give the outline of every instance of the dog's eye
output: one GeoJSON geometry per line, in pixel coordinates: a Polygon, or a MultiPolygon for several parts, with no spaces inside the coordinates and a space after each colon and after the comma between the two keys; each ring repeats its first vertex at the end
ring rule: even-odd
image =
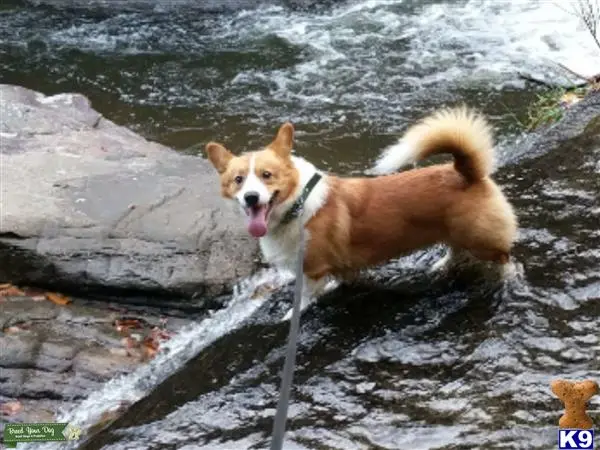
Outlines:
{"type": "Polygon", "coordinates": [[[272,174],[272,173],[268,171],[264,171],[262,175],[264,179],[268,179],[271,178],[272,174]]]}
{"type": "Polygon", "coordinates": [[[243,180],[243,177],[239,175],[234,178],[236,179],[234,179],[237,184],[241,184],[243,180]]]}

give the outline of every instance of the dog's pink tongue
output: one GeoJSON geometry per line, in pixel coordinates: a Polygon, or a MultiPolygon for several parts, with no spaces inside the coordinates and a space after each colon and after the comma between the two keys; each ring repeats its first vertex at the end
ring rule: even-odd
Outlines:
{"type": "Polygon", "coordinates": [[[249,211],[249,216],[250,218],[248,226],[248,230],[250,234],[254,237],[260,237],[264,236],[267,232],[266,216],[267,208],[266,206],[262,206],[257,208],[251,208],[249,211]]]}

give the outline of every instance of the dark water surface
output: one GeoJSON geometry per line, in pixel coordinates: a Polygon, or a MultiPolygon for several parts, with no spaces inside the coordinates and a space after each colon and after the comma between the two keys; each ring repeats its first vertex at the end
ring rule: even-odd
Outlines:
{"type": "MultiPolygon", "coordinates": [[[[593,59],[598,55],[574,17],[547,1],[473,1],[359,0],[347,2],[284,2],[265,4],[229,2],[210,11],[193,3],[119,2],[120,7],[77,7],[85,2],[42,1],[40,6],[13,0],[0,5],[0,82],[16,83],[48,93],[78,91],[88,95],[97,109],[111,119],[177,149],[197,153],[208,139],[224,140],[234,151],[265,143],[283,120],[293,120],[298,130],[297,152],[323,167],[345,173],[361,173],[385,145],[410,122],[440,105],[466,103],[484,109],[498,131],[500,169],[496,177],[517,209],[522,231],[515,252],[519,275],[506,283],[428,275],[426,271],[441,254],[440,248],[419,253],[374,270],[372,282],[338,289],[304,315],[286,449],[555,449],[556,425],[562,407],[548,389],[553,377],[600,378],[600,153],[600,143],[591,138],[581,139],[533,159],[518,161],[513,151],[535,91],[518,77],[520,71],[548,77],[553,70],[546,60],[593,59]]],[[[86,444],[86,448],[125,449],[262,449],[268,446],[288,325],[276,323],[290,299],[289,287],[251,313],[243,326],[227,335],[229,323],[216,316],[201,333],[188,335],[190,348],[205,339],[203,349],[177,372],[177,364],[168,365],[171,375],[108,429],[86,444]]],[[[597,397],[590,410],[598,417],[600,401],[597,397]]],[[[126,380],[118,388],[124,397],[128,389],[126,380]]],[[[74,415],[80,417],[90,406],[82,406],[74,415]]],[[[158,377],[147,375],[148,386],[158,377]]]]}

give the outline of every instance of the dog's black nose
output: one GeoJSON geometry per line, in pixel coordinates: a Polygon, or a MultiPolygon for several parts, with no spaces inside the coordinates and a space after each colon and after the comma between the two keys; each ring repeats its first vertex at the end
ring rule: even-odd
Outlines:
{"type": "Polygon", "coordinates": [[[257,192],[253,191],[249,191],[244,194],[244,199],[246,203],[247,207],[252,207],[258,204],[259,200],[259,195],[257,192]]]}

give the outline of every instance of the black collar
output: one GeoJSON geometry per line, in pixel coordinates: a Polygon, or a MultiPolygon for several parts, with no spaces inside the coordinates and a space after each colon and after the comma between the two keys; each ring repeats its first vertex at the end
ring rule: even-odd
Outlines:
{"type": "Polygon", "coordinates": [[[285,214],[281,220],[279,224],[283,225],[287,224],[297,217],[298,217],[303,207],[306,200],[316,185],[322,177],[318,172],[313,175],[309,181],[305,186],[300,196],[296,200],[291,207],[285,214]]]}

